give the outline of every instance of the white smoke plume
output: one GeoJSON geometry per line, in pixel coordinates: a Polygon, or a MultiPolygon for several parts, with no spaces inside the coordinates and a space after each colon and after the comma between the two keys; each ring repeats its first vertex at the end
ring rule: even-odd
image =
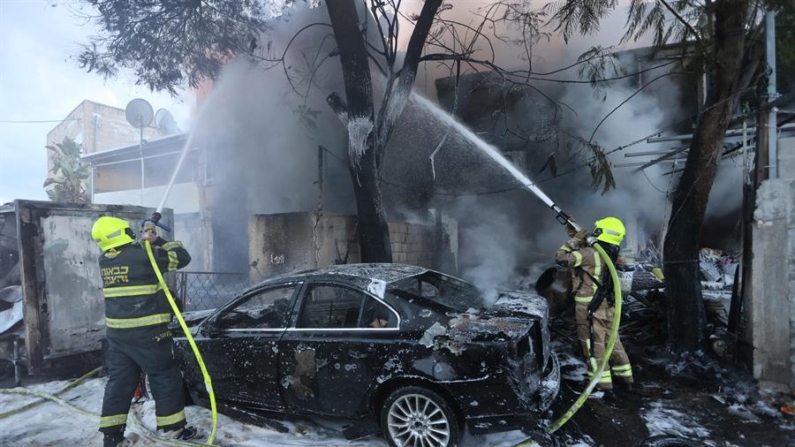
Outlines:
{"type": "Polygon", "coordinates": [[[497,300],[498,291],[511,287],[520,253],[516,244],[520,237],[517,226],[519,221],[504,213],[500,212],[499,208],[476,203],[473,198],[466,198],[458,201],[455,208],[450,211],[457,217],[460,230],[460,239],[465,241],[459,249],[459,264],[466,266],[461,272],[462,276],[471,282],[483,292],[485,303],[490,306],[497,300]],[[478,213],[471,213],[474,208],[478,209],[478,213]]]}
{"type": "MultiPolygon", "coordinates": [[[[641,77],[615,82],[600,95],[595,95],[590,85],[536,82],[535,86],[564,105],[560,122],[562,130],[588,140],[591,136],[603,151],[614,151],[609,157],[617,189],[604,193],[591,189],[591,176],[587,167],[548,181],[549,171],[537,173],[547,155],[555,150],[549,144],[534,143],[528,173],[548,195],[587,228],[593,228],[594,221],[605,216],[617,216],[626,222],[629,232],[625,244],[642,245],[663,228],[671,211],[669,201],[676,187],[676,177],[663,174],[683,166],[685,155],[679,156],[675,167],[672,159],[641,172],[614,165],[647,160],[651,158],[626,158],[625,153],[654,151],[659,152],[678,147],[675,143],[650,144],[636,141],[656,133],[671,134],[673,125],[693,118],[682,111],[678,79],[674,76],[661,78],[613,111],[643,85],[676,66],[672,65],[643,73],[641,77]],[[596,125],[609,114],[596,132],[596,125]]],[[[459,200],[454,213],[460,219],[465,215],[473,231],[461,230],[462,237],[470,237],[481,245],[481,257],[467,257],[460,260],[463,275],[487,291],[504,285],[505,278],[491,273],[500,270],[506,275],[514,275],[516,270],[537,261],[551,263],[554,252],[567,237],[563,227],[555,221],[553,213],[529,192],[459,200]]],[[[567,44],[557,35],[551,34],[548,41],[542,38],[532,50],[533,70],[539,72],[551,71],[574,63],[577,57],[592,46],[599,45],[621,51],[648,45],[644,40],[618,45],[623,35],[626,8],[619,8],[603,22],[599,33],[589,36],[574,36],[567,44]]],[[[727,212],[739,206],[736,167],[724,163],[714,187],[709,214],[727,212]]],[[[491,39],[496,49],[495,62],[505,68],[526,68],[525,62],[522,48],[491,39]]],[[[557,149],[558,171],[578,165],[591,156],[589,150],[575,145],[574,152],[581,151],[579,155],[568,158],[566,149],[557,149]]],[[[450,76],[450,69],[427,66],[421,89],[431,98],[436,92],[432,80],[439,76],[450,76]]],[[[491,2],[484,1],[456,4],[451,12],[457,21],[472,21],[471,11],[491,2]]],[[[531,113],[541,108],[530,105],[522,116],[508,116],[508,120],[539,120],[531,113]]],[[[549,77],[564,80],[579,80],[575,68],[549,77]]],[[[621,68],[627,73],[636,72],[640,66],[624,64],[621,68]]],[[[509,29],[499,29],[503,36],[518,37],[509,29]]],[[[490,50],[482,44],[477,50],[480,57],[490,50]]],[[[525,2],[529,7],[541,6],[540,2],[525,2]]]]}
{"type": "MultiPolygon", "coordinates": [[[[333,46],[320,46],[324,32],[305,32],[293,43],[283,66],[270,63],[239,58],[227,64],[202,108],[201,119],[195,124],[196,140],[208,149],[208,163],[211,174],[208,192],[216,243],[215,270],[247,271],[248,255],[248,216],[252,214],[308,212],[317,210],[320,193],[318,159],[320,144],[324,147],[323,210],[351,214],[355,207],[345,156],[347,144],[345,128],[326,104],[325,98],[330,88],[342,84],[338,60],[330,60],[317,71],[311,61],[317,52],[330,52],[333,46]],[[285,65],[290,75],[285,75],[285,65]],[[311,78],[312,88],[307,88],[311,78]]],[[[281,55],[291,37],[308,23],[328,20],[324,8],[312,9],[293,7],[289,15],[273,22],[266,38],[270,40],[265,56],[281,55]]]]}
{"type": "MultiPolygon", "coordinates": [[[[245,262],[248,214],[315,210],[317,203],[317,146],[323,144],[340,159],[327,158],[325,208],[334,212],[353,213],[355,208],[347,165],[347,130],[325,104],[325,96],[332,91],[342,92],[339,60],[332,57],[316,77],[306,101],[294,92],[281,67],[267,71],[241,60],[229,65],[216,85],[197,128],[202,140],[212,143],[217,177],[234,181],[220,182],[212,199],[214,219],[223,229],[220,238],[239,255],[229,262],[235,265],[245,262]],[[317,128],[307,127],[307,115],[317,128]],[[215,218],[229,216],[228,224],[215,218]]],[[[551,211],[528,192],[516,191],[504,194],[457,199],[447,211],[458,220],[461,234],[460,272],[486,291],[504,287],[518,269],[536,261],[549,261],[566,236],[551,211]]],[[[644,239],[662,225],[669,206],[666,198],[676,185],[664,173],[673,167],[669,164],[637,173],[631,168],[613,168],[618,188],[603,195],[592,190],[588,168],[539,184],[556,202],[588,228],[599,218],[611,214],[624,219],[630,227],[642,227],[635,237],[644,239]]],[[[596,132],[593,139],[606,151],[621,147],[686,118],[678,111],[679,93],[674,83],[662,79],[615,111],[596,132]]],[[[537,82],[536,87],[575,110],[562,109],[561,126],[568,132],[588,139],[599,121],[639,88],[636,79],[610,86],[604,97],[595,97],[589,85],[537,82]]],[[[599,35],[574,37],[567,45],[556,34],[539,41],[532,51],[533,71],[549,71],[571,64],[584,51],[594,45],[617,46],[622,35],[626,10],[618,9],[603,23],[599,35]]],[[[277,23],[270,34],[273,54],[280,54],[286,42],[298,29],[311,22],[328,20],[324,7],[311,10],[293,9],[288,20],[277,23]]],[[[306,33],[287,62],[294,75],[307,60],[311,60],[322,41],[329,52],[334,44],[324,40],[321,34],[306,33]]],[[[415,89],[432,99],[436,97],[435,78],[449,76],[450,69],[434,64],[422,64],[415,89]]],[[[496,52],[495,62],[506,68],[522,68],[523,48],[494,40],[496,52]]],[[[453,9],[443,14],[467,24],[477,19],[473,12],[490,1],[453,2],[453,9]]],[[[552,149],[548,143],[533,143],[529,173],[534,180],[543,180],[550,174],[536,172],[552,149]]],[[[610,155],[613,164],[639,160],[623,156],[630,151],[660,151],[675,145],[641,143],[610,155]]],[[[547,119],[533,114],[540,108],[529,103],[516,109],[515,122],[547,119]]],[[[429,160],[392,157],[386,159],[416,166],[416,171],[430,175],[429,160]]],[[[590,157],[588,150],[568,161],[565,147],[559,150],[561,171],[590,157]]],[[[731,197],[734,185],[720,174],[714,197],[731,197]]],[[[553,77],[563,80],[577,80],[576,70],[568,70],[553,77]]],[[[402,24],[401,37],[407,41],[411,26],[402,24]]],[[[415,141],[390,143],[389,152],[415,141]]],[[[375,90],[382,89],[383,81],[373,72],[375,90]]],[[[485,43],[476,49],[476,56],[485,55],[485,43]]],[[[660,73],[651,71],[642,77],[647,81],[660,73]]],[[[445,128],[440,126],[437,137],[441,139],[445,128]]],[[[526,2],[532,6],[541,6],[541,2],[526,2]]],[[[517,30],[499,30],[504,35],[517,30]]],[[[624,67],[630,73],[637,67],[624,67]]],[[[630,45],[644,46],[642,41],[630,45]]]]}

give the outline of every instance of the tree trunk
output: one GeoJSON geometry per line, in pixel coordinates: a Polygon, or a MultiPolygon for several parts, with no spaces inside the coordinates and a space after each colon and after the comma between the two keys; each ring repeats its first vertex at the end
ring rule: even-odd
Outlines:
{"type": "Polygon", "coordinates": [[[358,14],[354,0],[336,0],[327,2],[327,8],[340,55],[347,102],[345,110],[337,110],[339,114],[346,113],[343,122],[348,126],[350,171],[352,177],[357,205],[359,238],[362,262],[392,262],[391,246],[385,211],[383,207],[376,163],[375,137],[373,133],[374,112],[372,84],[365,40],[359,25],[358,14]]]}
{"type": "Polygon", "coordinates": [[[379,112],[377,142],[378,146],[377,165],[380,170],[385,149],[395,127],[396,122],[405,109],[414,86],[419,65],[428,35],[433,25],[436,14],[442,3],[442,0],[425,0],[421,11],[416,21],[415,26],[405,51],[403,65],[394,92],[387,97],[379,112]]]}
{"type": "Polygon", "coordinates": [[[699,242],[698,237],[705,215],[706,206],[721,158],[725,136],[736,102],[736,97],[742,89],[741,71],[744,54],[744,29],[746,2],[733,0],[718,0],[713,3],[715,14],[715,64],[712,68],[704,112],[699,117],[684,170],[674,195],[669,227],[665,238],[664,249],[669,345],[672,350],[680,352],[694,351],[700,348],[704,339],[705,315],[701,290],[699,266],[699,242]]]}

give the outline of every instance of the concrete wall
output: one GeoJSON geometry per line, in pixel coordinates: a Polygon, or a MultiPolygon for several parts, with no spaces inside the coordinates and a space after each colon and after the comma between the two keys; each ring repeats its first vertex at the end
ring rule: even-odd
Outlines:
{"type": "MultiPolygon", "coordinates": [[[[294,271],[323,267],[336,264],[355,263],[361,262],[355,217],[328,213],[284,213],[286,214],[252,215],[249,222],[249,245],[250,277],[253,284],[265,278],[294,271]]],[[[430,267],[432,263],[435,243],[435,228],[431,226],[398,222],[389,222],[389,228],[394,262],[430,267]]]]}
{"type": "Polygon", "coordinates": [[[795,179],[777,179],[764,181],[758,190],[756,208],[754,213],[752,277],[744,310],[749,329],[745,338],[753,347],[753,370],[754,378],[787,384],[795,389],[795,191],[795,179]]]}
{"type": "MultiPolygon", "coordinates": [[[[47,134],[47,145],[61,143],[64,137],[69,137],[81,143],[85,154],[137,143],[140,137],[140,131],[129,124],[126,119],[125,110],[91,101],[85,100],[78,105],[65,119],[47,134]]],[[[162,136],[161,132],[154,127],[144,128],[144,139],[150,139],[157,138],[162,136]]]]}
{"type": "Polygon", "coordinates": [[[789,179],[795,178],[795,137],[791,138],[780,138],[778,141],[778,158],[779,164],[778,169],[780,178],[789,179]]]}

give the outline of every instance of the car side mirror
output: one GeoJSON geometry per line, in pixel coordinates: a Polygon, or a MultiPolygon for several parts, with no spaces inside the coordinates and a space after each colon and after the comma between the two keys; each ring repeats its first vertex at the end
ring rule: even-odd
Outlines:
{"type": "Polygon", "coordinates": [[[216,324],[215,320],[207,320],[201,327],[200,332],[205,336],[211,338],[221,335],[221,330],[216,324]]]}

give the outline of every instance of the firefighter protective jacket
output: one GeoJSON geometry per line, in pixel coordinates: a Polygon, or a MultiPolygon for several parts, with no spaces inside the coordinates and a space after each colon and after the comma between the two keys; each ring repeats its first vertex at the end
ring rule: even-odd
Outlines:
{"type": "Polygon", "coordinates": [[[597,291],[598,285],[594,282],[592,278],[596,278],[601,281],[603,271],[602,260],[595,248],[588,246],[582,241],[577,238],[572,238],[563,245],[560,248],[556,253],[555,259],[558,265],[569,268],[572,280],[575,302],[587,305],[590,303],[597,291]]]}
{"type": "MultiPolygon", "coordinates": [[[[149,260],[145,247],[137,243],[132,243],[104,253],[100,260],[100,268],[103,281],[103,292],[106,310],[106,324],[109,329],[131,329],[169,323],[172,317],[172,311],[149,260]]],[[[175,271],[188,265],[191,259],[180,241],[168,242],[159,237],[153,244],[153,254],[162,273],[175,271]]]]}

